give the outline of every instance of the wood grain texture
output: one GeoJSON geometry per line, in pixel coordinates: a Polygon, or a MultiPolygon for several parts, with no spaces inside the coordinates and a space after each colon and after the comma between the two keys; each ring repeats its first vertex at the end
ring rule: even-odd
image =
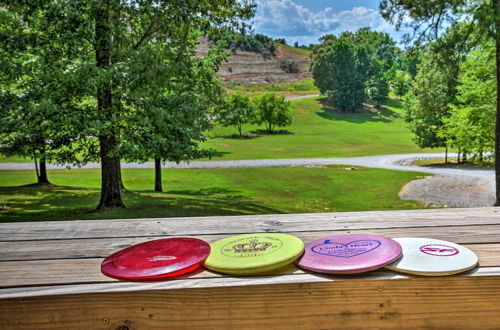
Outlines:
{"type": "MultiPolygon", "coordinates": [[[[0,260],[4,261],[52,259],[97,258],[103,258],[117,251],[135,244],[156,239],[172,237],[172,236],[141,237],[72,239],[53,240],[25,241],[0,242],[0,260]]],[[[380,235],[394,238],[407,236],[418,237],[426,237],[450,241],[460,244],[485,243],[500,242],[500,224],[495,225],[430,227],[373,229],[316,231],[308,232],[288,232],[307,242],[328,236],[351,233],[380,235]]],[[[219,234],[220,235],[194,235],[190,236],[211,242],[228,236],[219,234]]]]}
{"type": "Polygon", "coordinates": [[[395,228],[433,227],[448,226],[500,224],[500,212],[496,207],[469,209],[438,209],[334,213],[262,215],[214,217],[149,219],[62,221],[58,222],[6,223],[0,224],[0,241],[39,240],[128,237],[169,236],[223,234],[228,235],[233,234],[259,232],[301,232],[343,230],[353,230],[395,228]]]}
{"type": "Polygon", "coordinates": [[[190,329],[197,328],[220,329],[385,329],[394,328],[417,329],[498,329],[500,322],[500,277],[461,277],[396,279],[391,281],[369,280],[365,281],[351,280],[335,282],[301,283],[249,286],[231,286],[219,288],[190,289],[163,291],[139,291],[133,292],[26,298],[21,300],[9,299],[0,300],[0,317],[3,329],[156,329],[190,329]]]}
{"type": "Polygon", "coordinates": [[[146,329],[223,328],[246,329],[264,328],[345,329],[371,328],[500,329],[500,215],[497,208],[478,208],[474,209],[454,209],[307,214],[158,219],[102,220],[0,224],[0,329],[146,329]],[[250,232],[288,232],[308,241],[331,235],[349,233],[370,233],[393,237],[427,237],[447,240],[466,245],[479,255],[480,267],[464,274],[449,277],[429,278],[404,275],[382,270],[354,276],[319,275],[302,271],[294,266],[266,275],[249,277],[230,277],[207,271],[180,280],[151,282],[121,282],[103,276],[100,272],[100,264],[105,256],[133,244],[163,237],[190,236],[212,241],[234,234],[250,232]]]}
{"type": "MultiPolygon", "coordinates": [[[[22,261],[12,261],[0,263],[0,288],[36,285],[51,285],[93,283],[109,283],[118,281],[102,275],[99,268],[103,258],[90,258],[88,259],[68,259],[46,260],[22,261]]],[[[478,255],[480,267],[500,267],[500,243],[496,244],[479,244],[465,245],[478,255]]],[[[305,272],[292,265],[281,271],[275,271],[277,280],[279,275],[287,274],[299,274],[305,272]]],[[[206,270],[194,275],[194,278],[204,279],[208,280],[222,275],[206,270]]],[[[180,279],[172,282],[179,285],[186,279],[180,279]]]]}

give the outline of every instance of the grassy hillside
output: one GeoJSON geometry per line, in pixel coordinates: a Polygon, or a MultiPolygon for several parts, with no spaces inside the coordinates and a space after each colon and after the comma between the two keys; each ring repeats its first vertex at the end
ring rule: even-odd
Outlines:
{"type": "Polygon", "coordinates": [[[256,168],[189,170],[167,170],[164,174],[164,187],[167,191],[163,193],[152,192],[153,182],[153,170],[123,170],[124,185],[130,190],[122,195],[128,208],[123,210],[99,212],[93,211],[99,200],[100,170],[59,170],[49,171],[50,181],[60,186],[53,188],[19,187],[35,181],[34,171],[0,171],[0,221],[22,221],[121,218],[230,215],[376,210],[422,208],[421,203],[399,200],[398,193],[403,185],[422,174],[417,173],[361,168],[356,171],[347,171],[344,166],[316,167],[256,168]]]}
{"type": "Polygon", "coordinates": [[[298,81],[289,81],[270,83],[266,83],[244,84],[228,80],[223,82],[223,86],[229,94],[237,92],[253,97],[265,93],[271,92],[281,96],[290,97],[319,94],[319,89],[314,84],[314,79],[308,78],[298,81]]]}
{"type": "MultiPolygon", "coordinates": [[[[431,152],[436,150],[424,149],[419,149],[412,140],[413,135],[406,126],[401,102],[391,99],[384,103],[381,109],[368,108],[361,112],[353,113],[340,113],[326,104],[322,97],[291,101],[291,110],[293,117],[293,124],[286,128],[288,134],[268,134],[264,132],[259,132],[260,127],[253,125],[244,126],[244,132],[254,131],[258,133],[250,137],[233,137],[237,130],[232,127],[222,127],[218,126],[208,133],[209,139],[203,146],[217,150],[216,160],[290,158],[329,157],[346,157],[418,152],[423,151],[431,152]]],[[[295,88],[297,83],[275,83],[276,89],[295,88]]],[[[259,89],[261,85],[255,85],[255,90],[246,89],[246,93],[263,93],[259,89]]],[[[0,161],[23,161],[23,158],[7,158],[3,157],[0,161]]],[[[305,87],[312,82],[303,82],[305,87]]]]}
{"type": "MultiPolygon", "coordinates": [[[[412,140],[412,134],[404,123],[402,104],[395,100],[387,100],[381,109],[368,108],[361,112],[353,113],[341,113],[326,105],[323,98],[314,98],[298,100],[291,102],[291,109],[293,116],[293,124],[286,128],[289,134],[271,134],[259,133],[259,136],[248,138],[231,137],[237,132],[231,127],[216,127],[210,134],[210,139],[204,146],[216,149],[219,153],[217,159],[254,159],[279,158],[336,157],[365,156],[372,155],[418,152],[422,150],[417,147],[412,140]]],[[[245,126],[244,131],[257,131],[259,127],[252,125],[245,126]]]]}

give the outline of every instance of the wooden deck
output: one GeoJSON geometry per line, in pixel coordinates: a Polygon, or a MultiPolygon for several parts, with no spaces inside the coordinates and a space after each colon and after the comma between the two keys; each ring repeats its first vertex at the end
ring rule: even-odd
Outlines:
{"type": "Polygon", "coordinates": [[[264,329],[275,328],[346,329],[369,328],[500,329],[500,208],[476,208],[400,211],[186,218],[20,223],[0,223],[0,329],[157,329],[204,328],[264,329]],[[136,243],[171,236],[192,236],[211,241],[231,235],[252,232],[280,232],[293,234],[307,241],[334,234],[349,233],[369,233],[397,237],[417,236],[443,239],[466,245],[478,254],[481,267],[462,275],[435,278],[406,276],[386,271],[378,271],[356,276],[327,276],[304,272],[293,266],[281,274],[251,277],[229,277],[206,271],[182,280],[154,282],[120,282],[103,276],[100,272],[100,264],[103,258],[113,252],[136,243]]]}

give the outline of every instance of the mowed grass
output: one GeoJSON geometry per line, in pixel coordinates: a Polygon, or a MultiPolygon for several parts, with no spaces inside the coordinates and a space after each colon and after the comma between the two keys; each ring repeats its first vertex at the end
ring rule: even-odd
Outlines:
{"type": "Polygon", "coordinates": [[[304,79],[299,81],[266,83],[246,84],[230,81],[224,81],[223,85],[229,95],[237,92],[253,98],[254,97],[266,93],[273,93],[278,96],[284,96],[285,98],[319,94],[319,89],[314,84],[313,79],[304,79]]]}
{"type": "Polygon", "coordinates": [[[291,81],[268,83],[246,84],[230,81],[226,81],[222,83],[224,87],[233,91],[246,92],[273,92],[296,91],[308,91],[312,94],[319,93],[319,89],[314,85],[313,79],[305,79],[303,80],[289,82],[291,81]]]}
{"type": "MultiPolygon", "coordinates": [[[[404,120],[404,111],[402,107],[402,103],[393,99],[386,101],[380,109],[368,109],[354,113],[341,113],[326,105],[324,98],[319,97],[291,101],[291,110],[293,118],[293,124],[286,128],[288,134],[269,134],[263,133],[256,137],[239,138],[232,136],[237,133],[234,127],[217,127],[209,133],[210,138],[203,146],[215,149],[218,153],[216,159],[252,159],[330,157],[343,157],[362,156],[433,151],[420,149],[412,140],[413,135],[404,120]]],[[[245,125],[244,131],[256,131],[263,128],[255,125],[245,125]]]]}
{"type": "Polygon", "coordinates": [[[320,212],[404,209],[422,208],[419,202],[399,200],[398,193],[404,184],[419,177],[421,173],[362,168],[347,171],[345,166],[319,167],[251,168],[226,169],[164,170],[164,193],[153,192],[153,169],[123,170],[124,183],[128,190],[123,196],[127,209],[122,210],[94,211],[99,199],[100,170],[49,170],[49,178],[56,187],[50,188],[23,186],[34,182],[34,171],[0,171],[0,221],[24,221],[90,219],[175,217],[320,212]]]}
{"type": "MultiPolygon", "coordinates": [[[[323,157],[346,157],[421,152],[436,152],[442,150],[420,149],[412,140],[413,135],[404,120],[404,112],[401,102],[393,99],[386,101],[380,109],[366,109],[360,112],[352,113],[342,113],[334,110],[325,104],[324,98],[319,97],[291,101],[291,110],[293,118],[293,124],[286,128],[289,134],[272,134],[260,133],[256,136],[240,138],[234,136],[237,132],[235,128],[217,126],[207,134],[210,139],[201,146],[217,150],[215,160],[256,159],[298,158],[323,157]]],[[[264,128],[254,125],[244,125],[244,132],[257,131],[264,128]]],[[[19,162],[32,160],[19,158],[8,158],[2,157],[0,161],[6,161],[19,162]]]]}

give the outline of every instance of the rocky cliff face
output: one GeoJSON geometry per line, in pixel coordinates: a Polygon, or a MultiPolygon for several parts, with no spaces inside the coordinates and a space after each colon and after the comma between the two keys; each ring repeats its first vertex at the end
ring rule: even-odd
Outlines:
{"type": "MultiPolygon", "coordinates": [[[[268,50],[263,50],[259,52],[249,52],[236,49],[231,50],[231,56],[220,66],[219,75],[223,80],[229,80],[241,83],[259,83],[289,81],[296,81],[312,77],[309,71],[310,65],[309,51],[288,46],[276,43],[276,50],[273,55],[268,50]]],[[[210,46],[210,42],[206,39],[202,38],[198,47],[197,55],[202,56],[206,55],[210,46]]]]}

